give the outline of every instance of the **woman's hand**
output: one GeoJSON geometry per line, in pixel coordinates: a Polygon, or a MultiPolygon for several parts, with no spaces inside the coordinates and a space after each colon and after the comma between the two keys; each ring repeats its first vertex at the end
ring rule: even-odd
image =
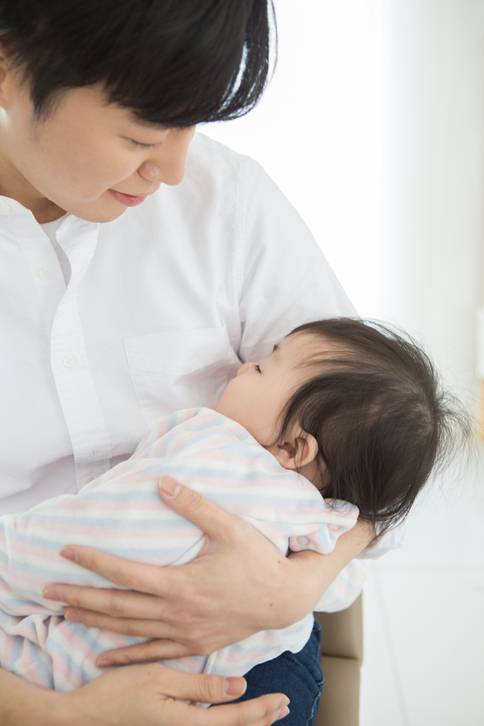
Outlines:
{"type": "Polygon", "coordinates": [[[162,477],[160,490],[166,503],[205,532],[206,542],[199,556],[187,565],[163,568],[126,561],[86,547],[69,546],[60,553],[102,576],[125,590],[107,590],[58,584],[48,586],[43,596],[59,600],[71,606],[65,611],[66,619],[132,636],[150,638],[151,642],[107,652],[98,659],[98,666],[158,660],[213,652],[261,630],[283,628],[299,620],[312,610],[341,569],[371,540],[371,535],[358,526],[341,537],[333,553],[326,556],[304,551],[285,559],[272,543],[244,520],[219,508],[191,489],[180,486],[171,477],[162,477]]]}
{"type": "Polygon", "coordinates": [[[78,690],[68,693],[58,693],[37,686],[0,669],[0,721],[3,726],[31,726],[34,722],[38,726],[123,726],[234,726],[266,726],[287,715],[288,698],[281,694],[272,694],[238,704],[227,704],[244,693],[246,684],[243,678],[224,678],[219,676],[186,674],[157,664],[112,669],[78,690]],[[208,709],[190,705],[186,701],[226,704],[208,709]]]}
{"type": "Polygon", "coordinates": [[[273,694],[239,704],[228,704],[209,709],[191,705],[186,702],[225,703],[238,697],[245,691],[245,680],[240,678],[225,679],[217,676],[193,675],[180,672],[153,662],[149,665],[133,666],[113,670],[101,676],[77,691],[67,694],[70,713],[83,714],[77,722],[75,718],[68,721],[73,726],[116,726],[121,723],[125,726],[249,726],[263,726],[271,724],[289,713],[287,697],[282,694],[273,694]]]}

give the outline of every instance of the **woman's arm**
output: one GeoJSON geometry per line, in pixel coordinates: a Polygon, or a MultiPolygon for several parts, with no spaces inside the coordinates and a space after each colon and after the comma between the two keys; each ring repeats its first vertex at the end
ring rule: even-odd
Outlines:
{"type": "Polygon", "coordinates": [[[185,701],[224,703],[240,696],[245,690],[245,679],[187,674],[156,664],[118,668],[108,672],[78,690],[68,693],[59,693],[42,688],[0,669],[0,723],[4,726],[72,726],[114,726],[120,724],[124,726],[230,726],[267,726],[288,714],[287,698],[281,694],[273,694],[239,704],[228,704],[210,710],[189,705],[185,701]]]}
{"type": "Polygon", "coordinates": [[[193,522],[206,533],[206,542],[201,554],[187,565],[170,568],[161,568],[126,561],[86,547],[70,546],[63,551],[81,566],[98,573],[125,590],[121,591],[85,588],[59,584],[48,587],[43,595],[74,606],[65,611],[66,619],[77,620],[88,626],[103,628],[126,634],[154,639],[148,643],[121,649],[100,657],[98,665],[102,666],[211,653],[261,630],[282,628],[297,622],[312,610],[338,574],[374,537],[370,527],[360,524],[340,537],[331,555],[302,552],[286,558],[262,535],[242,519],[219,508],[191,489],[179,486],[168,476],[160,481],[164,500],[176,511],[193,522]]]}

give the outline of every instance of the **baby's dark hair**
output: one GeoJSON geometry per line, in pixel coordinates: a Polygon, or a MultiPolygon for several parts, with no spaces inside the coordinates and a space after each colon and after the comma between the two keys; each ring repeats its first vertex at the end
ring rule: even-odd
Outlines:
{"type": "Polygon", "coordinates": [[[317,344],[305,364],[318,372],[294,393],[281,415],[280,441],[296,426],[315,437],[319,447],[318,462],[321,478],[321,489],[325,498],[348,501],[359,508],[361,518],[374,524],[379,535],[405,518],[435,465],[441,463],[456,446],[469,438],[470,427],[468,418],[458,403],[442,390],[431,360],[415,342],[380,324],[345,318],[318,321],[300,326],[291,332],[290,336],[305,333],[330,344],[330,351],[318,351],[317,344]]]}

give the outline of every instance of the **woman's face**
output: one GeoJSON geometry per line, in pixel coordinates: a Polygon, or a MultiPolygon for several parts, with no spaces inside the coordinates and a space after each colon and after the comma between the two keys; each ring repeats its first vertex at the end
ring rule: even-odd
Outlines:
{"type": "Polygon", "coordinates": [[[162,184],[174,185],[182,182],[188,148],[195,128],[182,129],[166,128],[145,123],[135,117],[129,110],[107,103],[101,88],[92,86],[70,90],[61,96],[51,115],[44,122],[34,119],[32,104],[27,86],[20,84],[17,74],[2,67],[0,81],[0,193],[13,198],[31,209],[60,209],[58,216],[66,211],[86,220],[104,222],[118,218],[127,207],[139,204],[162,184]]]}

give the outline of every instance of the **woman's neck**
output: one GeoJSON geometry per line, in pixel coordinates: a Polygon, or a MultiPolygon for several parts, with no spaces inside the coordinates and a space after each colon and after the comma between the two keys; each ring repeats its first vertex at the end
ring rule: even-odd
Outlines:
{"type": "Polygon", "coordinates": [[[23,176],[10,162],[2,150],[0,143],[0,195],[13,199],[32,212],[35,218],[39,224],[51,222],[63,216],[65,211],[44,196],[27,181],[23,176]]]}

